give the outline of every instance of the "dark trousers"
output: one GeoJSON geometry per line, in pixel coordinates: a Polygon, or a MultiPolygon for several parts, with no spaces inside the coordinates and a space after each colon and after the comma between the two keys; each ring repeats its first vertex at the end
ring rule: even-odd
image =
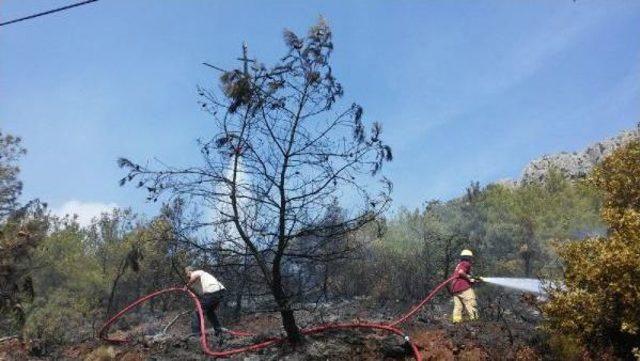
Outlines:
{"type": "MultiPolygon", "coordinates": [[[[200,296],[199,297],[204,313],[216,332],[216,333],[220,332],[222,327],[216,313],[216,310],[220,304],[223,299],[225,290],[224,289],[213,293],[206,293],[200,296]]],[[[200,333],[200,321],[198,312],[194,311],[192,318],[191,324],[191,328],[193,333],[200,333]]]]}

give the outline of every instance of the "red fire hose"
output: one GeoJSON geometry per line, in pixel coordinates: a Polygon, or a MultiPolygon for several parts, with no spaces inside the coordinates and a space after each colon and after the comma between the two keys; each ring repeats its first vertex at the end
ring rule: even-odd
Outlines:
{"type": "Polygon", "coordinates": [[[389,324],[391,326],[395,326],[406,321],[412,317],[428,302],[443,288],[450,282],[454,280],[458,276],[453,276],[448,279],[444,281],[434,288],[420,303],[416,305],[408,312],[389,324]]]}
{"type": "MultiPolygon", "coordinates": [[[[100,338],[106,341],[114,343],[127,343],[128,339],[109,338],[107,332],[111,325],[117,321],[122,316],[141,304],[149,300],[165,293],[174,292],[184,292],[193,300],[200,319],[200,341],[203,352],[207,355],[222,358],[245,352],[254,351],[287,341],[285,337],[278,337],[267,339],[261,342],[247,346],[223,351],[214,351],[209,348],[206,336],[206,331],[202,306],[197,296],[190,290],[186,287],[174,287],[157,291],[138,299],[127,306],[107,321],[100,330],[98,334],[100,338]]],[[[354,329],[361,328],[382,330],[396,334],[402,337],[408,342],[417,361],[422,361],[422,357],[416,344],[411,341],[396,325],[404,322],[412,317],[448,283],[453,280],[453,276],[440,284],[436,287],[418,304],[412,307],[410,311],[394,321],[387,323],[344,323],[328,324],[305,329],[301,330],[301,333],[307,335],[320,333],[328,330],[339,329],[354,329]]],[[[250,333],[241,331],[227,331],[233,335],[239,337],[254,336],[250,333]]]]}

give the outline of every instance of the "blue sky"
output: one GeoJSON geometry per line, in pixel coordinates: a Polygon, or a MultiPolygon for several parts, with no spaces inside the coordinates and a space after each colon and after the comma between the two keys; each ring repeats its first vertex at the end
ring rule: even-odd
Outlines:
{"type": "MultiPolygon", "coordinates": [[[[195,139],[211,131],[211,120],[197,105],[196,85],[215,86],[217,74],[200,64],[205,61],[231,68],[245,39],[252,55],[269,64],[283,54],[282,29],[287,27],[301,34],[323,14],[334,30],[334,72],[345,88],[345,105],[355,101],[363,105],[368,119],[382,121],[387,142],[394,147],[395,159],[385,171],[394,183],[394,205],[414,207],[431,198],[447,199],[460,194],[472,179],[485,183],[505,178],[517,178],[527,162],[546,153],[578,150],[596,141],[633,127],[640,119],[640,4],[636,1],[303,1],[142,1],[102,0],[89,5],[0,28],[0,130],[22,136],[29,152],[23,161],[24,199],[39,197],[60,212],[72,210],[88,213],[116,205],[149,212],[155,208],[144,204],[144,194],[138,189],[116,185],[123,174],[114,161],[121,155],[140,161],[155,157],[174,165],[199,162],[195,139]]],[[[75,2],[69,1],[1,0],[0,20],[4,21],[75,2]]]]}

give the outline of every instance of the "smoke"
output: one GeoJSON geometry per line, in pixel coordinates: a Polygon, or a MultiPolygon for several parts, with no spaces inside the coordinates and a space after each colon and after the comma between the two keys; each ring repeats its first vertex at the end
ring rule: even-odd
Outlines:
{"type": "Polygon", "coordinates": [[[79,225],[83,227],[88,227],[94,218],[99,218],[104,213],[109,213],[113,211],[113,209],[118,208],[118,205],[114,203],[89,202],[74,200],[70,200],[61,205],[60,207],[52,209],[52,213],[60,217],[64,217],[66,215],[78,217],[76,219],[79,225]]]}
{"type": "Polygon", "coordinates": [[[537,279],[525,278],[512,278],[490,277],[482,277],[481,279],[486,283],[492,284],[508,288],[536,294],[539,295],[545,295],[546,293],[543,287],[543,282],[537,279]]]}

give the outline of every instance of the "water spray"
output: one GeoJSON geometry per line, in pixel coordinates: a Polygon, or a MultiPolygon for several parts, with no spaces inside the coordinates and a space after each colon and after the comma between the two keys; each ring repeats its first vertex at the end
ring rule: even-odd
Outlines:
{"type": "Polygon", "coordinates": [[[537,279],[527,278],[515,278],[493,277],[479,277],[483,282],[500,286],[507,288],[531,293],[536,294],[542,296],[546,295],[546,291],[544,290],[542,281],[537,279]]]}

